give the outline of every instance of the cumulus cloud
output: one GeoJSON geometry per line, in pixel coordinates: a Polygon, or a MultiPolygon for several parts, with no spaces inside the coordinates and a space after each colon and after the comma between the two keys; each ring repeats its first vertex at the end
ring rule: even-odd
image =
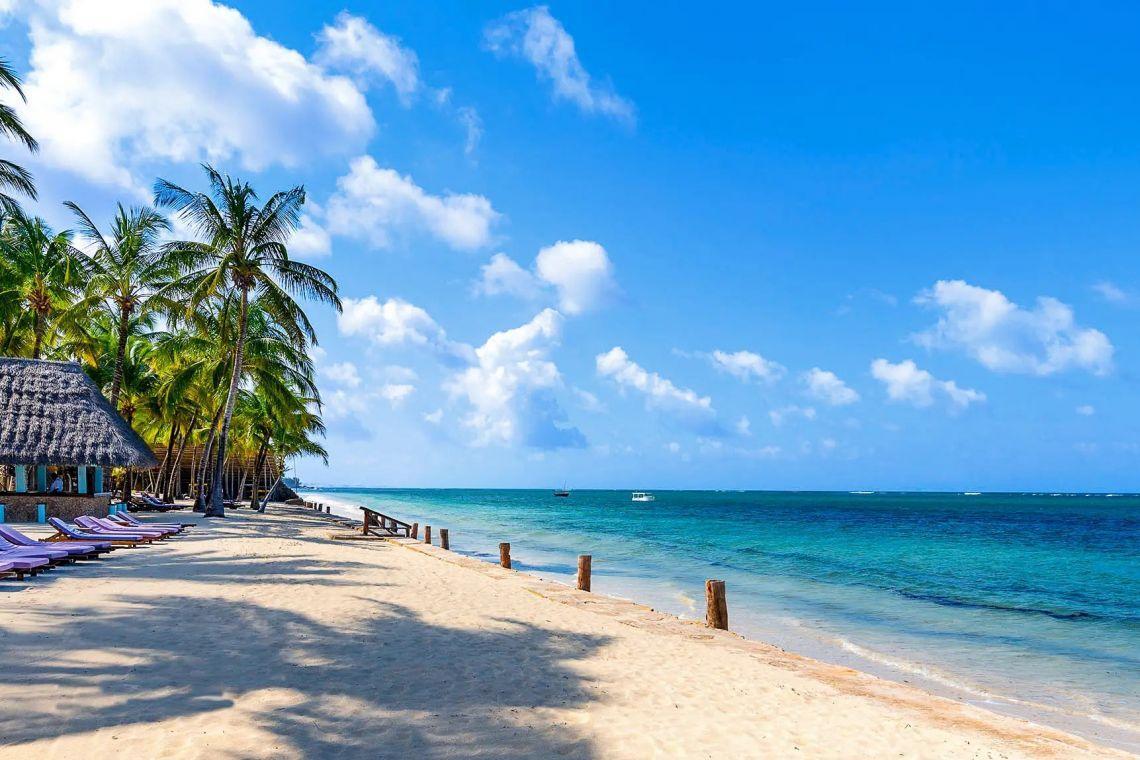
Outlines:
{"type": "Polygon", "coordinates": [[[364,337],[379,346],[392,346],[406,344],[429,347],[439,356],[472,361],[474,355],[469,346],[449,340],[443,328],[422,308],[398,298],[390,298],[381,303],[374,295],[359,299],[347,298],[342,301],[343,309],[337,318],[338,329],[343,335],[364,337]]]}
{"type": "Polygon", "coordinates": [[[247,19],[236,9],[206,0],[154,0],[128,3],[115,0],[43,0],[26,5],[31,64],[26,79],[27,104],[20,109],[26,128],[40,140],[41,151],[34,164],[64,170],[96,183],[117,186],[146,197],[151,170],[142,169],[156,161],[183,163],[206,161],[259,171],[272,165],[299,166],[322,154],[340,155],[361,149],[374,130],[374,118],[359,87],[350,78],[330,74],[294,50],[257,34],[247,19]]]}
{"type": "Polygon", "coordinates": [[[351,362],[347,362],[335,363],[321,368],[321,373],[327,377],[333,382],[346,387],[355,388],[361,384],[361,379],[358,373],[357,367],[351,362]]]}
{"type": "MultiPolygon", "coordinates": [[[[332,248],[332,243],[330,233],[318,224],[310,214],[302,214],[299,227],[294,232],[289,241],[288,246],[290,254],[299,258],[320,257],[330,255],[332,248]]],[[[177,239],[192,239],[192,235],[182,235],[177,239]]]]}
{"type": "Polygon", "coordinates": [[[488,263],[482,267],[480,279],[474,285],[474,292],[486,295],[508,294],[527,299],[540,298],[545,289],[552,289],[557,298],[559,308],[564,314],[575,315],[602,308],[617,291],[612,264],[604,247],[594,241],[560,241],[539,251],[534,263],[533,272],[525,269],[503,253],[496,253],[488,263]]]}
{"type": "Polygon", "coordinates": [[[914,361],[908,359],[898,363],[892,363],[885,359],[879,358],[871,362],[871,373],[873,377],[883,383],[891,400],[908,403],[918,407],[927,407],[934,403],[936,395],[944,395],[956,409],[966,409],[970,404],[985,402],[986,394],[975,390],[960,387],[953,381],[939,380],[930,373],[917,367],[914,361]]]}
{"type": "Polygon", "coordinates": [[[609,351],[596,356],[596,368],[599,376],[610,379],[623,389],[628,389],[643,394],[648,408],[657,409],[686,424],[699,428],[715,427],[716,414],[709,396],[701,396],[692,390],[680,387],[655,372],[649,372],[633,361],[621,347],[614,347],[609,351]]]}
{"type": "Polygon", "coordinates": [[[484,344],[474,350],[475,358],[473,365],[453,375],[443,386],[452,398],[465,401],[471,409],[460,423],[474,433],[474,445],[521,443],[538,449],[550,449],[585,446],[585,438],[579,430],[569,424],[552,392],[562,384],[561,374],[549,355],[560,339],[563,317],[554,309],[545,309],[525,325],[491,335],[484,344]]]}
{"type": "Polygon", "coordinates": [[[546,6],[536,6],[531,8],[510,13],[486,28],[484,38],[486,47],[498,55],[519,57],[529,62],[535,69],[540,79],[548,80],[552,86],[554,99],[570,101],[585,113],[605,115],[632,126],[636,117],[633,103],[618,95],[609,85],[595,83],[578,58],[573,39],[560,22],[552,16],[546,6]]]}
{"type": "Polygon", "coordinates": [[[415,390],[415,386],[408,384],[387,383],[380,387],[379,392],[380,397],[388,401],[393,408],[399,408],[415,390]]]}
{"type": "Polygon", "coordinates": [[[803,374],[802,379],[806,386],[808,394],[825,403],[835,406],[847,405],[858,401],[860,397],[858,393],[849,387],[836,375],[832,372],[815,367],[803,374]]]}
{"type": "Polygon", "coordinates": [[[439,425],[442,421],[444,413],[442,407],[432,412],[423,414],[424,421],[433,425],[439,425]]]}
{"type": "Polygon", "coordinates": [[[785,421],[795,417],[800,417],[807,420],[814,420],[816,416],[816,411],[814,407],[803,407],[796,405],[788,405],[780,408],[769,410],[769,418],[773,426],[780,427],[785,421]]]}
{"type": "Polygon", "coordinates": [[[334,24],[324,26],[317,36],[319,45],[316,60],[327,68],[349,72],[362,82],[377,81],[390,83],[406,104],[420,86],[418,59],[413,51],[403,46],[398,38],[381,32],[364,18],[342,11],[336,18],[334,24]]]}
{"type": "Polygon", "coordinates": [[[1084,404],[1076,407],[1076,413],[1083,416],[1093,416],[1096,412],[1094,405],[1084,404]]]}
{"type": "Polygon", "coordinates": [[[950,348],[962,351],[993,371],[1045,375],[1072,369],[1082,369],[1098,375],[1105,375],[1111,370],[1114,349],[1106,335],[1098,330],[1077,326],[1072,308],[1052,297],[1039,297],[1031,310],[1011,302],[1003,293],[955,280],[938,282],[915,299],[917,303],[940,310],[942,314],[935,326],[912,337],[918,344],[930,348],[950,348]]]}
{"type": "Polygon", "coordinates": [[[709,356],[712,365],[720,371],[725,372],[743,381],[757,380],[767,382],[773,382],[780,378],[786,370],[783,366],[767,359],[756,353],[744,350],[729,353],[718,349],[713,351],[709,356]]]}
{"type": "Polygon", "coordinates": [[[351,160],[349,173],[337,179],[337,189],[327,203],[326,226],[334,234],[362,239],[375,248],[391,247],[394,236],[414,233],[427,234],[456,249],[465,250],[477,249],[490,244],[492,237],[491,229],[500,216],[486,197],[475,194],[459,194],[448,192],[441,195],[431,194],[416,184],[410,176],[400,174],[393,169],[380,167],[373,157],[365,155],[351,160]]]}
{"type": "Polygon", "coordinates": [[[1097,292],[1104,300],[1110,303],[1121,304],[1127,303],[1131,300],[1129,294],[1115,284],[1109,281],[1101,281],[1093,285],[1093,290],[1097,292]]]}

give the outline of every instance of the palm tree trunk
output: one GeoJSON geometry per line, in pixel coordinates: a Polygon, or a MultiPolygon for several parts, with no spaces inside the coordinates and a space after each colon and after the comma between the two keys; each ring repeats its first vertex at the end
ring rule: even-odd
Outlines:
{"type": "Polygon", "coordinates": [[[32,359],[39,359],[41,351],[43,335],[45,329],[43,316],[37,311],[35,313],[33,327],[34,339],[32,355],[32,359]]]}
{"type": "Polygon", "coordinates": [[[261,443],[254,461],[254,465],[252,487],[250,504],[251,508],[258,508],[259,479],[260,479],[268,444],[268,438],[261,443]]]}
{"type": "Polygon", "coordinates": [[[171,504],[177,495],[177,486],[181,480],[181,462],[199,412],[195,411],[192,416],[180,443],[172,468],[166,481],[163,485],[163,501],[171,504]]]}
{"type": "Polygon", "coordinates": [[[226,450],[230,426],[243,367],[243,359],[247,328],[248,308],[248,291],[243,287],[240,292],[239,331],[235,349],[233,367],[219,440],[209,504],[205,513],[206,517],[224,517],[224,508],[222,492],[222,467],[225,461],[226,450]]]}
{"type": "Polygon", "coordinates": [[[117,350],[112,382],[110,401],[112,407],[118,410],[118,400],[121,386],[129,326],[129,315],[126,309],[121,308],[119,321],[117,350]]]}

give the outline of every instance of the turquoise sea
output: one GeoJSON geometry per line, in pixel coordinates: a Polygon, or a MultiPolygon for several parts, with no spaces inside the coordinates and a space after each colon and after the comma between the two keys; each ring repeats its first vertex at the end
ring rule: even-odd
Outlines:
{"type": "Polygon", "coordinates": [[[569,498],[554,498],[550,491],[498,490],[322,489],[306,493],[344,515],[360,518],[355,505],[366,505],[405,520],[449,528],[453,550],[496,562],[499,541],[510,541],[517,569],[572,584],[578,554],[593,554],[593,591],[633,599],[688,618],[703,615],[703,584],[708,577],[727,580],[731,627],[738,632],[813,657],[919,685],[928,690],[1067,729],[1116,746],[1140,751],[1140,495],[657,491],[654,503],[632,503],[629,491],[574,491],[569,498]]]}

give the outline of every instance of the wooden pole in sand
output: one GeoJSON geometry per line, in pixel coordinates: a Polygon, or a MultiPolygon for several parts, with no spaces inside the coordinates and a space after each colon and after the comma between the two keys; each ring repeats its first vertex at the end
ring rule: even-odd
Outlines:
{"type": "Polygon", "coordinates": [[[418,539],[419,535],[419,522],[414,522],[411,529],[410,536],[413,539],[418,539]]]}
{"type": "Polygon", "coordinates": [[[578,559],[577,578],[577,589],[589,592],[591,589],[591,579],[592,559],[592,555],[579,555],[578,559]]]}
{"type": "Polygon", "coordinates": [[[432,530],[430,525],[424,525],[424,537],[423,542],[426,544],[431,544],[431,537],[432,530]]]}
{"type": "Polygon", "coordinates": [[[440,540],[440,544],[441,548],[445,550],[449,550],[449,530],[445,528],[441,528],[439,532],[440,540]]]}
{"type": "Polygon", "coordinates": [[[725,580],[706,580],[706,627],[728,630],[728,616],[725,580]]]}
{"type": "Polygon", "coordinates": [[[500,565],[507,569],[511,569],[510,547],[510,543],[504,542],[499,544],[500,556],[500,565]]]}

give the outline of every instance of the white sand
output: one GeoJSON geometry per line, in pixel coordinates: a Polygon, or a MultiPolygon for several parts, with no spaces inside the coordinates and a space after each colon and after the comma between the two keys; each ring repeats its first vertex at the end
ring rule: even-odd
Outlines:
{"type": "MultiPolygon", "coordinates": [[[[150,548],[119,551],[100,564],[60,569],[32,582],[0,581],[0,757],[399,757],[403,758],[690,757],[910,758],[1125,757],[1066,734],[928,695],[916,689],[815,662],[620,601],[592,596],[435,549],[384,542],[331,541],[329,522],[300,510],[281,508],[259,517],[246,511],[195,528],[190,535],[150,548]]],[[[193,520],[187,512],[165,518],[193,520]]]]}

